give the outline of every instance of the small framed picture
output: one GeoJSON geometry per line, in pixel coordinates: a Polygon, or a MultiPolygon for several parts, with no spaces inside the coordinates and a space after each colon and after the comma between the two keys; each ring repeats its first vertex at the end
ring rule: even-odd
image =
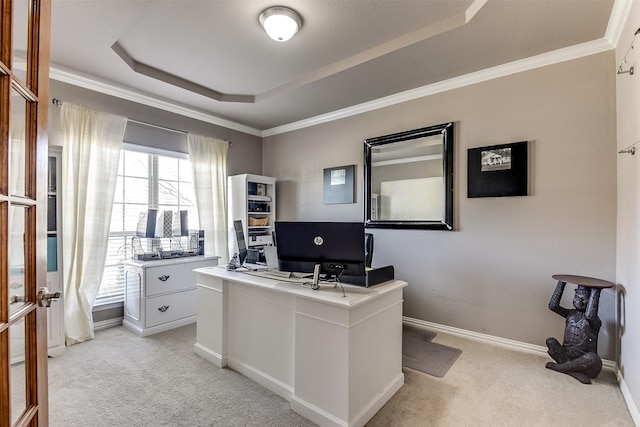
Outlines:
{"type": "Polygon", "coordinates": [[[523,141],[506,144],[468,149],[468,173],[467,180],[468,198],[518,196],[526,196],[528,192],[528,141],[523,141]]]}
{"type": "Polygon", "coordinates": [[[355,165],[348,166],[344,166],[324,169],[323,182],[323,186],[324,204],[334,204],[355,203],[355,181],[354,177],[355,171],[355,165]]]}

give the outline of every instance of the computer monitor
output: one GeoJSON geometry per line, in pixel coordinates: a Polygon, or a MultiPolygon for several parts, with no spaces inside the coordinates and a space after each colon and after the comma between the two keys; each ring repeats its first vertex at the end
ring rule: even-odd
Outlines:
{"type": "Polygon", "coordinates": [[[365,276],[365,231],[363,223],[349,222],[298,222],[276,221],[275,226],[276,245],[279,262],[279,269],[283,271],[313,273],[316,264],[320,264],[320,272],[327,275],[339,276],[343,274],[350,276],[365,276]]]}
{"type": "Polygon", "coordinates": [[[243,265],[247,255],[247,248],[243,229],[242,220],[234,220],[234,230],[236,238],[238,249],[238,261],[240,265],[243,265]]]}

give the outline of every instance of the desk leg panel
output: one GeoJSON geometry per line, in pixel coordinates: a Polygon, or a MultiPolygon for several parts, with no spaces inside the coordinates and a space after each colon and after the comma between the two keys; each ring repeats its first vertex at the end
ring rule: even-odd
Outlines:
{"type": "Polygon", "coordinates": [[[223,280],[207,276],[198,275],[197,294],[197,320],[196,343],[194,347],[194,352],[217,366],[222,367],[227,365],[228,352],[227,339],[227,297],[224,289],[226,285],[223,280]]]}
{"type": "Polygon", "coordinates": [[[321,425],[340,425],[345,426],[364,425],[404,383],[402,371],[402,293],[400,289],[383,297],[376,304],[348,310],[341,314],[334,312],[335,308],[328,309],[326,318],[322,312],[323,308],[308,301],[300,301],[296,308],[295,395],[292,399],[292,408],[306,417],[321,425]]]}
{"type": "Polygon", "coordinates": [[[293,312],[294,298],[289,295],[233,282],[228,289],[228,348],[229,366],[284,397],[290,399],[293,387],[294,361],[294,316],[293,312]]]}

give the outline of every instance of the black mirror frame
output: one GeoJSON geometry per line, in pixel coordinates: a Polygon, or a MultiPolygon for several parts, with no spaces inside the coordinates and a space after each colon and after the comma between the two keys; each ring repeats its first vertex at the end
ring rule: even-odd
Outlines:
{"type": "Polygon", "coordinates": [[[365,213],[365,226],[369,228],[412,229],[453,230],[454,211],[453,207],[454,191],[453,185],[454,133],[454,122],[442,124],[383,136],[364,139],[364,157],[365,213]],[[441,134],[443,138],[443,175],[444,213],[441,221],[425,220],[426,221],[376,220],[371,220],[371,173],[372,165],[371,160],[372,148],[381,145],[431,136],[441,134]]]}

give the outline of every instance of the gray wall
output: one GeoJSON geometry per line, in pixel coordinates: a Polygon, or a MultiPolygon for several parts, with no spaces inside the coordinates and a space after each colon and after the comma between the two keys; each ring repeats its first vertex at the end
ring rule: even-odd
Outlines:
{"type": "MultiPolygon", "coordinates": [[[[266,138],[262,147],[261,138],[54,81],[51,82],[51,97],[123,115],[136,120],[233,141],[229,154],[229,174],[254,173],[275,176],[278,180],[278,219],[354,221],[363,220],[363,139],[450,121],[455,121],[455,231],[373,230],[376,238],[374,265],[394,264],[397,277],[410,282],[405,294],[404,314],[409,317],[542,346],[547,336],[562,337],[563,319],[546,309],[555,283],[550,276],[557,273],[580,274],[614,281],[616,256],[616,193],[615,64],[613,51],[505,77],[321,125],[266,138]],[[468,148],[523,140],[530,141],[530,195],[526,197],[466,199],[466,153],[468,148]],[[356,163],[357,200],[354,204],[322,205],[322,169],[356,163]]],[[[606,360],[615,358],[615,299],[612,291],[604,291],[599,311],[604,323],[600,338],[600,353],[606,360]]],[[[52,123],[51,142],[56,145],[56,128],[52,123]]],[[[564,305],[570,307],[570,298],[565,298],[564,305]]],[[[60,109],[50,108],[53,116],[60,109]]]]}
{"type": "MultiPolygon", "coordinates": [[[[635,155],[625,154],[618,154],[618,200],[617,257],[617,279],[619,296],[620,328],[619,332],[621,340],[619,367],[623,375],[623,383],[635,403],[634,407],[629,406],[636,423],[640,425],[640,415],[638,408],[640,401],[640,366],[637,361],[640,360],[640,313],[637,309],[640,305],[640,192],[640,144],[637,144],[635,155]]],[[[627,148],[640,140],[640,77],[637,70],[640,65],[637,61],[635,75],[623,74],[617,76],[617,111],[618,151],[627,148]]],[[[616,64],[620,64],[628,50],[640,22],[640,2],[634,2],[616,50],[616,64]]],[[[627,63],[626,67],[635,64],[627,63]]]]}
{"type": "MultiPolygon", "coordinates": [[[[455,125],[455,231],[373,230],[375,237],[374,265],[395,265],[396,277],[410,283],[405,291],[404,314],[409,317],[490,335],[543,346],[547,336],[562,338],[565,320],[546,308],[555,285],[552,274],[577,274],[615,281],[616,245],[616,170],[615,61],[612,51],[485,82],[328,123],[265,138],[263,172],[278,179],[278,218],[289,220],[363,220],[363,139],[453,121],[455,125]],[[528,197],[466,199],[466,156],[468,148],[522,141],[530,141],[530,188],[528,197]],[[322,205],[322,172],[324,168],[357,164],[357,203],[341,205],[322,205]]],[[[603,359],[615,359],[615,294],[608,289],[602,295],[599,314],[604,323],[600,334],[599,351],[603,359]]],[[[574,289],[569,286],[562,305],[570,307],[574,289]]]]}

